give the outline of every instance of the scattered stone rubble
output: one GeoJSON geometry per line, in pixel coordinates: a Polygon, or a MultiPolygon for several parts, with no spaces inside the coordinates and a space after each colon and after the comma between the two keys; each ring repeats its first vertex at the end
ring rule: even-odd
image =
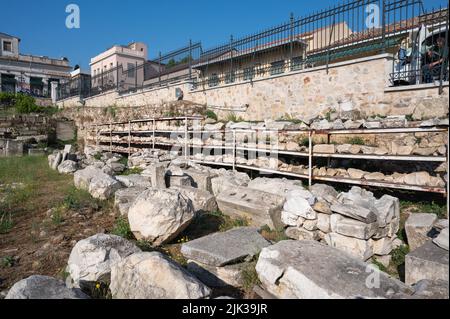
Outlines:
{"type": "MultiPolygon", "coordinates": [[[[127,217],[132,231],[136,238],[145,240],[156,247],[172,241],[200,214],[220,209],[225,215],[246,219],[250,226],[210,235],[183,244],[180,251],[188,261],[185,268],[158,252],[145,253],[129,241],[113,235],[99,234],[78,242],[70,255],[67,270],[70,275],[66,284],[68,288],[52,295],[59,299],[72,294],[76,288],[85,289],[94,283],[101,282],[109,286],[113,298],[168,298],[201,299],[211,297],[211,287],[243,287],[243,273],[259,253],[256,269],[263,290],[277,298],[433,298],[448,295],[448,237],[448,223],[432,215],[412,214],[406,224],[407,240],[414,249],[406,258],[406,284],[394,279],[383,272],[379,272],[380,286],[369,287],[367,281],[371,271],[378,271],[367,264],[371,258],[388,264],[392,250],[404,244],[397,236],[400,223],[400,207],[398,198],[387,195],[377,198],[370,192],[356,186],[347,192],[338,192],[331,186],[318,183],[306,190],[300,182],[278,178],[259,178],[251,180],[246,174],[214,169],[189,162],[164,151],[144,151],[131,155],[127,165],[141,168],[143,173],[124,176],[118,175],[112,168],[111,163],[121,163],[120,156],[112,153],[99,153],[87,147],[84,155],[76,155],[77,170],[74,174],[74,185],[90,192],[93,196],[104,199],[114,196],[115,204],[122,215],[127,217]],[[260,228],[266,225],[285,234],[292,239],[273,244],[261,235],[260,228]]],[[[49,155],[49,165],[58,168],[71,151],[49,155]]],[[[27,290],[40,286],[39,282],[31,281],[27,290]]],[[[15,288],[9,294],[11,298],[19,298],[15,288]]]]}
{"type": "MultiPolygon", "coordinates": [[[[308,153],[308,145],[304,145],[308,136],[307,130],[312,129],[317,131],[314,140],[313,152],[317,154],[347,154],[417,156],[445,156],[447,152],[447,138],[445,132],[419,132],[412,134],[406,133],[368,134],[358,138],[337,136],[333,138],[331,144],[324,144],[324,137],[320,135],[322,130],[345,129],[358,129],[395,128],[412,127],[423,128],[435,126],[448,126],[448,119],[436,119],[420,122],[409,122],[405,116],[391,116],[384,118],[374,117],[367,120],[337,119],[331,122],[326,119],[303,120],[308,123],[294,124],[287,121],[273,121],[269,120],[259,123],[242,122],[238,123],[213,123],[207,124],[201,129],[212,134],[204,134],[201,138],[194,136],[188,143],[199,146],[203,145],[208,146],[216,145],[231,146],[230,139],[225,139],[226,133],[220,130],[226,129],[279,130],[300,130],[300,134],[281,133],[277,139],[277,148],[282,151],[303,152],[308,153]],[[303,136],[301,130],[306,130],[303,136]]],[[[445,182],[447,178],[447,165],[442,165],[437,168],[430,169],[424,168],[412,173],[405,173],[399,172],[386,174],[365,170],[348,169],[337,167],[312,167],[315,176],[337,177],[420,186],[437,187],[445,187],[445,182]]],[[[309,167],[292,161],[286,162],[280,159],[262,157],[248,159],[238,156],[235,161],[239,164],[260,167],[292,173],[308,175],[309,167]]],[[[267,133],[241,133],[237,132],[236,136],[239,146],[246,147],[271,148],[267,141],[267,133]]],[[[222,163],[233,163],[234,159],[231,154],[219,155],[210,155],[199,153],[191,157],[195,160],[222,163]]],[[[156,123],[156,130],[168,130],[182,133],[185,127],[178,124],[174,125],[176,121],[168,122],[161,121],[156,123]]],[[[167,136],[156,136],[156,142],[169,145],[186,143],[182,134],[174,139],[167,136]]],[[[142,137],[133,136],[133,144],[140,144],[153,142],[152,136],[142,137]]],[[[132,130],[152,130],[151,124],[145,123],[134,123],[132,130]]],[[[128,136],[113,135],[113,142],[119,142],[128,143],[128,136]]],[[[99,135],[99,142],[110,143],[110,135],[99,135]]],[[[138,155],[139,160],[149,163],[146,159],[138,155]]],[[[133,157],[131,164],[136,165],[143,163],[135,163],[133,157]]],[[[118,126],[117,131],[126,129],[118,126]]]]}

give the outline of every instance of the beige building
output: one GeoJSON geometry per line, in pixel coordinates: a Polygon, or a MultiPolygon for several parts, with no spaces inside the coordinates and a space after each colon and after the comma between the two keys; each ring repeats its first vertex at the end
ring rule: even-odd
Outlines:
{"type": "Polygon", "coordinates": [[[126,46],[120,46],[116,45],[96,56],[92,58],[90,63],[91,71],[91,76],[96,76],[120,65],[122,65],[124,70],[135,67],[135,66],[144,63],[147,59],[148,51],[147,44],[135,42],[137,43],[132,43],[126,46]]]}

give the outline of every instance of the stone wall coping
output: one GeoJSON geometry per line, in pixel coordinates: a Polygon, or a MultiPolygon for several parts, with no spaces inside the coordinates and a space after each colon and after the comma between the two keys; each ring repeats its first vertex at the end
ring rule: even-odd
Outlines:
{"type": "MultiPolygon", "coordinates": [[[[439,88],[440,85],[437,83],[431,83],[427,84],[419,84],[415,85],[401,86],[389,87],[385,88],[385,92],[387,93],[391,92],[408,91],[426,89],[439,88]]],[[[445,81],[444,83],[443,81],[443,87],[449,87],[449,81],[445,81]]]]}

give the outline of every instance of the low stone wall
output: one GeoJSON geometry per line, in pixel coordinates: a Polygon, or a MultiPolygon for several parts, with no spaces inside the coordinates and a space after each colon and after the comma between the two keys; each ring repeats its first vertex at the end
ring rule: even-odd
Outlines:
{"type": "MultiPolygon", "coordinates": [[[[86,107],[104,107],[113,106],[122,107],[155,106],[176,101],[175,90],[180,88],[184,93],[184,99],[195,104],[207,105],[215,110],[219,117],[225,118],[232,112],[244,119],[256,121],[268,119],[276,120],[285,117],[307,119],[335,112],[341,116],[351,113],[353,118],[365,118],[375,115],[409,115],[418,120],[438,117],[443,118],[448,117],[448,82],[445,86],[443,94],[439,95],[437,85],[430,85],[390,88],[388,79],[392,66],[392,57],[389,53],[375,56],[332,64],[328,69],[321,67],[283,74],[249,82],[242,82],[210,88],[200,88],[194,91],[190,91],[190,84],[185,82],[146,91],[121,96],[115,91],[109,92],[83,100],[86,107]]],[[[80,105],[77,99],[72,98],[57,103],[61,107],[68,107],[80,105]]]]}

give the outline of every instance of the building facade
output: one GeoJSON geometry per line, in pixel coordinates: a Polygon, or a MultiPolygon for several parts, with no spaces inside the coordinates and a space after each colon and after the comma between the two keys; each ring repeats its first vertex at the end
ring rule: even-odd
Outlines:
{"type": "Polygon", "coordinates": [[[0,91],[4,92],[23,93],[29,94],[38,97],[51,97],[52,88],[65,81],[70,77],[71,66],[66,58],[59,59],[55,59],[43,56],[24,55],[20,53],[20,38],[3,33],[0,33],[0,91]]]}

